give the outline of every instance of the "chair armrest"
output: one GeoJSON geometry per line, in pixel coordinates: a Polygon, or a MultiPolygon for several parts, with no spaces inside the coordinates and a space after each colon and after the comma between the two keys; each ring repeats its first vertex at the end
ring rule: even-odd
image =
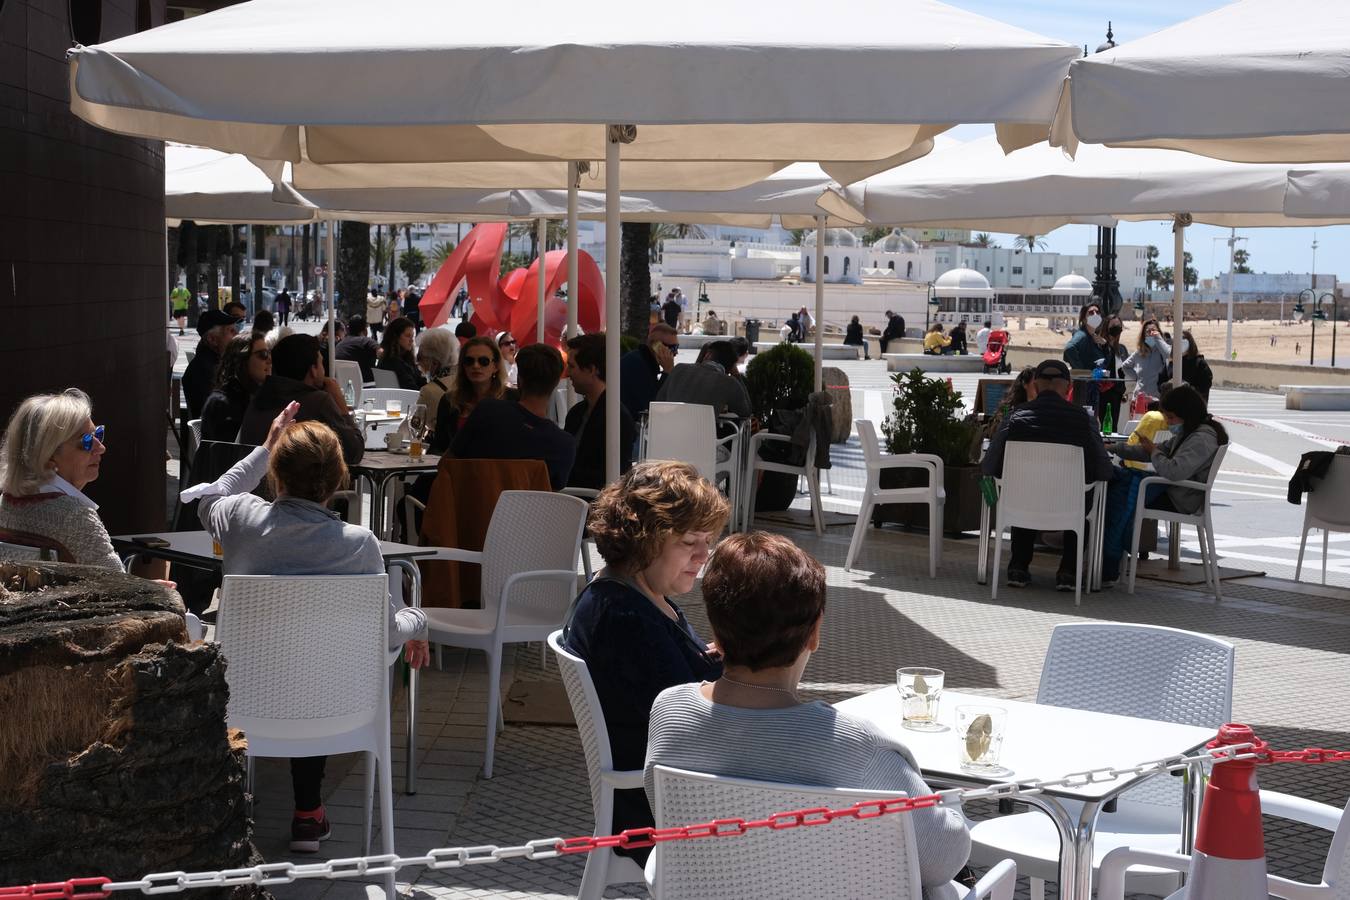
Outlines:
{"type": "Polygon", "coordinates": [[[784,435],[776,434],[764,431],[761,431],[752,436],[752,443],[759,443],[767,441],[791,442],[791,435],[784,435]]]}
{"type": "Polygon", "coordinates": [[[1270,895],[1287,900],[1327,900],[1329,889],[1325,883],[1313,884],[1297,882],[1282,877],[1267,875],[1267,891],[1270,895]]]}
{"type": "Polygon", "coordinates": [[[600,773],[602,782],[611,786],[616,789],[640,789],[644,787],[644,770],[605,770],[600,773]]]}
{"type": "Polygon", "coordinates": [[[1259,795],[1262,814],[1290,820],[1334,832],[1339,828],[1343,815],[1342,810],[1330,805],[1271,790],[1261,790],[1259,795]]]}
{"type": "Polygon", "coordinates": [[[1016,884],[1016,863],[1012,860],[1006,859],[1001,861],[988,871],[965,896],[964,900],[1013,900],[1016,884]]]}
{"type": "Polygon", "coordinates": [[[471,551],[458,548],[440,547],[424,547],[425,551],[435,551],[424,554],[420,554],[415,558],[419,561],[430,561],[434,560],[463,562],[468,563],[481,564],[483,560],[483,551],[471,551]]]}
{"type": "Polygon", "coordinates": [[[504,626],[508,598],[516,585],[531,581],[557,581],[570,586],[575,594],[576,584],[578,573],[574,570],[529,570],[510,574],[503,584],[497,608],[497,626],[499,630],[504,626]]]}
{"type": "Polygon", "coordinates": [[[1192,862],[1189,855],[1136,849],[1129,847],[1119,847],[1104,856],[1099,868],[1098,881],[1098,900],[1123,900],[1125,875],[1127,869],[1132,865],[1142,864],[1164,869],[1187,873],[1192,862]]]}
{"type": "Polygon", "coordinates": [[[580,498],[586,500],[592,500],[597,498],[600,492],[598,489],[568,486],[562,489],[560,493],[580,498]]]}

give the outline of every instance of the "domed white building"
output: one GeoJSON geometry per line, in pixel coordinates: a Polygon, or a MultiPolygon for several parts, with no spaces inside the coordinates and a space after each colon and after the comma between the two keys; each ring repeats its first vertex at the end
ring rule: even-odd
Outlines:
{"type": "Polygon", "coordinates": [[[956,268],[943,273],[933,283],[933,292],[938,307],[935,320],[946,322],[957,322],[963,320],[982,320],[991,313],[995,294],[986,277],[979,272],[968,268],[956,268]]]}
{"type": "Polygon", "coordinates": [[[1050,291],[1053,295],[1062,296],[1081,297],[1085,298],[1091,295],[1093,291],[1092,283],[1082,275],[1071,273],[1063,276],[1056,280],[1050,291]]]}
{"type": "MultiPolygon", "coordinates": [[[[934,267],[931,253],[925,253],[917,242],[897,229],[867,247],[853,231],[841,228],[825,230],[824,282],[860,284],[864,279],[891,279],[913,281],[925,281],[931,278],[934,267]]],[[[802,281],[814,282],[815,231],[811,231],[803,238],[800,272],[802,281]]]]}

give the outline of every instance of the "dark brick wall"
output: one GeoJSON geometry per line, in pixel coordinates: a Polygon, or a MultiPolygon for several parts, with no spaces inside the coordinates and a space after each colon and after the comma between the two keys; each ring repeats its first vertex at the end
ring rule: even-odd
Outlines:
{"type": "Polygon", "coordinates": [[[107,425],[108,447],[99,479],[89,488],[111,533],[162,529],[165,518],[165,400],[167,392],[163,144],[121,137],[90,126],[70,113],[66,51],[72,42],[68,10],[71,4],[101,4],[101,41],[136,31],[138,14],[142,25],[164,23],[164,0],[9,0],[0,0],[0,416],[5,419],[26,395],[76,386],[92,395],[97,423],[107,425]]]}

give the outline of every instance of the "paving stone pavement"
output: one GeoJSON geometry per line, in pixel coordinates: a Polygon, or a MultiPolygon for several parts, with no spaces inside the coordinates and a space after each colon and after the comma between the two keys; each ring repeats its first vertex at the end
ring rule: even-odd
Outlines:
{"type": "MultiPolygon", "coordinates": [[[[830,701],[893,683],[896,666],[916,662],[944,668],[951,687],[998,697],[1032,699],[1052,626],[1064,621],[1140,622],[1196,630],[1232,641],[1237,647],[1234,718],[1252,724],[1273,746],[1350,748],[1350,691],[1343,677],[1350,647],[1350,592],[1330,588],[1311,598],[1272,578],[1233,583],[1222,605],[1200,591],[1142,580],[1133,598],[1121,589],[1085,596],[1082,607],[1044,587],[1003,591],[995,603],[973,577],[973,541],[948,541],[937,579],[926,577],[925,537],[890,529],[872,532],[853,573],[841,569],[851,525],[818,537],[807,529],[779,528],[827,565],[830,590],[821,650],[810,662],[804,677],[805,695],[830,701]]],[[[398,793],[395,810],[397,851],[411,855],[438,846],[515,844],[536,838],[588,834],[592,823],[584,760],[575,728],[508,725],[498,738],[493,779],[478,777],[483,751],[484,667],[481,655],[447,651],[443,671],[430,671],[422,682],[419,705],[419,793],[411,798],[398,793]]],[[[535,862],[516,861],[456,870],[401,873],[400,884],[439,900],[467,898],[546,898],[574,896],[584,862],[579,857],[535,862]]],[[[324,845],[324,857],[348,856],[360,850],[362,762],[335,763],[326,786],[335,825],[334,839],[324,845]]],[[[1318,880],[1331,836],[1300,826],[1267,820],[1271,871],[1304,880],[1318,880]]],[[[1350,789],[1350,765],[1282,765],[1261,769],[1261,785],[1343,807],[1350,789]]],[[[269,860],[288,858],[285,832],[289,795],[285,763],[260,761],[256,841],[269,860]]],[[[312,882],[273,889],[280,900],[347,897],[368,889],[359,883],[312,882]]],[[[557,679],[556,665],[541,666],[539,645],[520,647],[502,681],[557,679]]],[[[709,634],[697,587],[681,601],[697,631],[709,634]]],[[[607,897],[647,897],[642,886],[611,889],[607,897]]],[[[403,705],[395,711],[395,742],[401,746],[403,705]]],[[[393,773],[401,792],[402,752],[397,749],[393,773]]],[[[1047,566],[1032,570],[1045,586],[1052,571],[1047,566]]],[[[976,806],[971,815],[982,818],[993,810],[976,806]]]]}

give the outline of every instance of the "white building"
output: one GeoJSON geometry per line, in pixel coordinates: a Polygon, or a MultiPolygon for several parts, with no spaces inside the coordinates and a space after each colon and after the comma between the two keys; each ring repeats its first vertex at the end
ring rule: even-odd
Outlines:
{"type": "MultiPolygon", "coordinates": [[[[1095,246],[1086,254],[1062,254],[1051,252],[1030,252],[999,247],[981,247],[965,245],[945,244],[934,246],[937,275],[956,268],[972,269],[985,276],[995,291],[1011,293],[1047,291],[1064,275],[1077,275],[1092,280],[1096,271],[1095,246]]],[[[1117,273],[1122,297],[1129,299],[1141,295],[1146,287],[1147,258],[1145,246],[1117,245],[1117,273]]]]}
{"type": "MultiPolygon", "coordinates": [[[[913,239],[896,229],[867,247],[853,231],[846,229],[826,229],[823,265],[823,280],[827,283],[861,284],[866,280],[882,280],[926,282],[937,276],[932,250],[920,247],[913,239]]],[[[802,281],[814,283],[815,231],[805,236],[800,249],[800,273],[802,281]]]]}

